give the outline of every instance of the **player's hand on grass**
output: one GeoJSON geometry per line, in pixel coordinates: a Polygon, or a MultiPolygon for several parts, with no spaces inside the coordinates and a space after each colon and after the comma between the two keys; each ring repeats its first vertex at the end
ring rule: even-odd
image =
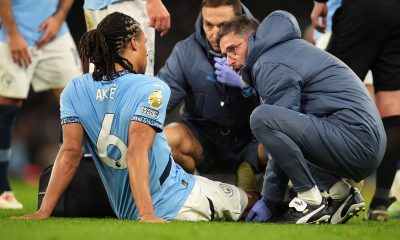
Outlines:
{"type": "Polygon", "coordinates": [[[31,58],[29,52],[29,47],[25,39],[18,33],[10,35],[9,34],[8,40],[8,44],[11,54],[13,61],[21,67],[23,68],[27,68],[30,64],[31,62],[31,58]]]}
{"type": "Polygon", "coordinates": [[[32,214],[29,214],[20,216],[16,216],[10,218],[12,219],[24,219],[28,220],[39,219],[45,219],[50,217],[50,215],[46,213],[39,211],[36,212],[32,214]]]}
{"type": "Polygon", "coordinates": [[[148,16],[150,20],[149,26],[155,28],[156,31],[160,32],[160,36],[164,36],[169,31],[170,27],[170,15],[169,13],[161,1],[162,0],[147,0],[146,5],[148,16]]]}
{"type": "Polygon", "coordinates": [[[43,34],[39,40],[36,45],[39,48],[43,47],[44,45],[53,40],[55,36],[59,33],[63,20],[62,18],[57,16],[58,15],[55,15],[48,18],[39,26],[38,31],[39,32],[44,30],[43,34]]]}
{"type": "Polygon", "coordinates": [[[252,221],[255,222],[265,222],[269,220],[271,218],[272,214],[270,210],[266,205],[263,199],[261,199],[256,202],[247,215],[245,219],[246,222],[252,221]]]}
{"type": "Polygon", "coordinates": [[[162,218],[161,218],[154,216],[145,216],[141,217],[141,218],[140,222],[149,223],[167,223],[168,221],[162,218]]]}
{"type": "Polygon", "coordinates": [[[214,57],[215,64],[214,65],[216,77],[218,82],[225,84],[232,87],[236,87],[242,89],[245,87],[241,81],[240,77],[231,67],[226,64],[226,58],[224,57],[225,58],[214,57]]]}

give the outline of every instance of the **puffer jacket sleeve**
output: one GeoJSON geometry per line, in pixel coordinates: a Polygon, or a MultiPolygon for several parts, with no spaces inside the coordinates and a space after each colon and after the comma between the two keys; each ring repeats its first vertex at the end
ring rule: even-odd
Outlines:
{"type": "Polygon", "coordinates": [[[284,65],[275,63],[262,63],[260,64],[256,64],[253,69],[253,73],[255,81],[255,86],[261,98],[262,103],[272,105],[278,106],[290,109],[296,111],[300,111],[301,95],[301,86],[303,79],[301,75],[300,75],[292,69],[284,65]]]}
{"type": "Polygon", "coordinates": [[[164,66],[160,70],[156,76],[167,83],[171,90],[171,96],[167,108],[167,113],[174,109],[182,100],[186,95],[187,91],[189,87],[186,79],[184,73],[185,63],[183,55],[183,50],[179,42],[174,48],[171,54],[168,58],[164,66]]]}

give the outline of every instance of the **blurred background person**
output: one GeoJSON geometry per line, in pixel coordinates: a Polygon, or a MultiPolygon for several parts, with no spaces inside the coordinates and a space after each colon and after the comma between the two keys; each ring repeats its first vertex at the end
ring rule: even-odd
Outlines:
{"type": "Polygon", "coordinates": [[[89,31],[95,29],[101,20],[110,13],[119,12],[129,15],[139,22],[147,38],[147,51],[148,55],[147,60],[148,62],[146,70],[146,74],[153,75],[154,73],[155,36],[155,30],[160,31],[160,36],[164,36],[170,29],[170,15],[161,0],[85,0],[83,5],[87,29],[89,31]]]}
{"type": "MultiPolygon", "coordinates": [[[[325,50],[329,42],[332,32],[332,19],[337,9],[341,6],[342,2],[342,0],[331,0],[327,2],[328,11],[327,14],[326,24],[326,28],[324,32],[320,32],[316,30],[315,29],[312,24],[310,25],[311,33],[310,38],[306,39],[307,40],[308,40],[318,47],[325,50]]],[[[374,92],[372,74],[369,70],[363,82],[367,87],[372,97],[374,97],[374,92]]]]}
{"type": "MultiPolygon", "coordinates": [[[[65,20],[73,1],[69,0],[34,1],[30,0],[0,0],[0,14],[2,22],[0,33],[0,134],[0,208],[9,209],[19,209],[23,207],[14,196],[8,178],[8,166],[11,156],[12,129],[18,112],[22,105],[23,99],[27,99],[31,83],[35,92],[52,90],[56,101],[59,102],[60,93],[70,79],[82,74],[81,66],[74,42],[70,34],[65,20]]],[[[59,131],[53,129],[55,135],[59,131]]]]}
{"type": "MultiPolygon", "coordinates": [[[[359,0],[343,0],[333,17],[332,34],[326,50],[336,56],[348,65],[361,79],[365,79],[368,69],[372,71],[376,103],[384,125],[387,137],[387,146],[384,158],[376,173],[376,190],[365,218],[367,220],[388,220],[387,208],[391,203],[389,195],[400,158],[400,106],[400,14],[400,2],[395,0],[380,1],[376,0],[363,1],[359,0]]],[[[326,20],[328,11],[327,0],[316,0],[311,16],[312,22],[316,29],[322,32],[326,31],[326,20]]]]}

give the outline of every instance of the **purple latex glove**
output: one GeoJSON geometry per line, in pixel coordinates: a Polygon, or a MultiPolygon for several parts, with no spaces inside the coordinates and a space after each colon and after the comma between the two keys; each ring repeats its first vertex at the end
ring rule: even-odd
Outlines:
{"type": "Polygon", "coordinates": [[[252,221],[255,222],[265,222],[269,220],[271,218],[272,214],[270,210],[266,205],[263,198],[262,198],[255,203],[249,212],[245,219],[246,222],[252,221]]]}
{"type": "Polygon", "coordinates": [[[241,81],[240,77],[231,67],[226,64],[226,59],[225,57],[221,58],[217,57],[214,57],[215,65],[214,63],[216,77],[218,82],[225,84],[232,87],[236,87],[242,89],[243,89],[244,86],[241,81]]]}

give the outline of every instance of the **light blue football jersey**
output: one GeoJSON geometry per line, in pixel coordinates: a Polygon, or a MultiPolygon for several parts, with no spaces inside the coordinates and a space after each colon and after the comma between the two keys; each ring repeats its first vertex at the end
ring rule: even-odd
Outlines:
{"type": "Polygon", "coordinates": [[[128,1],[126,0],[85,0],[83,8],[85,9],[94,10],[99,10],[104,8],[109,5],[114,3],[124,1],[128,1]]]}
{"type": "MultiPolygon", "coordinates": [[[[39,26],[49,17],[56,13],[58,9],[59,0],[11,0],[12,10],[15,21],[17,26],[20,33],[24,38],[29,46],[34,46],[43,34],[45,32],[43,31],[38,32],[39,26]]],[[[57,39],[68,31],[69,31],[66,23],[64,22],[61,27],[60,31],[54,39],[57,39]]],[[[7,34],[3,25],[0,30],[0,42],[7,42],[7,34]]]]}
{"type": "Polygon", "coordinates": [[[170,220],[174,218],[186,200],[194,185],[195,179],[192,175],[188,174],[172,160],[170,148],[167,144],[163,128],[170,91],[168,85],[155,77],[121,71],[117,73],[114,79],[109,81],[94,81],[91,74],[86,74],[69,82],[61,96],[60,108],[62,125],[74,122],[80,122],[85,131],[85,144],[92,154],[96,166],[104,185],[112,207],[118,218],[129,219],[139,219],[139,214],[132,196],[126,162],[129,128],[131,121],[138,121],[152,126],[157,132],[153,145],[149,153],[150,183],[150,189],[154,208],[156,216],[170,220]]]}

